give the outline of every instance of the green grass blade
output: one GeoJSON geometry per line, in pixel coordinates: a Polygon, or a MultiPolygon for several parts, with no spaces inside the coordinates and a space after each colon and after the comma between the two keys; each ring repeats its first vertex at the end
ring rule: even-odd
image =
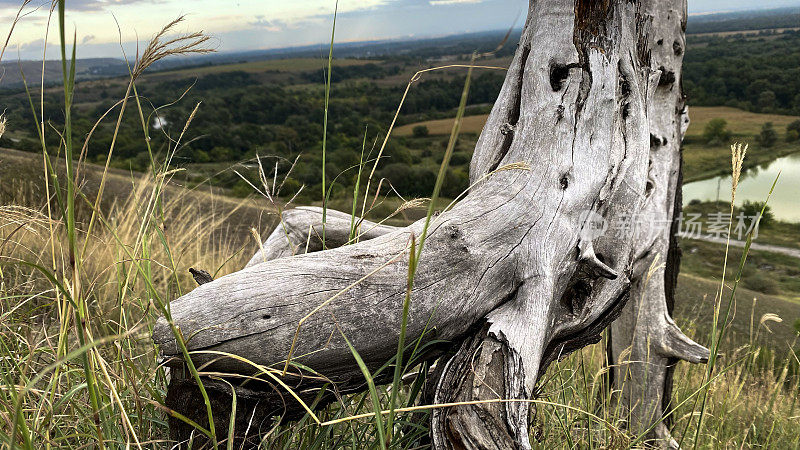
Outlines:
{"type": "MultiPolygon", "coordinates": [[[[414,272],[421,255],[427,235],[428,230],[433,214],[435,208],[435,204],[439,196],[454,149],[460,130],[462,120],[466,106],[470,87],[471,77],[473,69],[471,65],[468,70],[458,109],[448,143],[437,177],[427,213],[424,227],[419,239],[419,243],[415,260],[414,272]]],[[[475,56],[473,53],[472,64],[474,64],[475,56]]]]}
{"type": "MultiPolygon", "coordinates": [[[[736,276],[733,283],[726,308],[725,316],[723,317],[719,331],[711,338],[715,338],[712,342],[709,360],[707,364],[707,372],[706,377],[710,377],[715,365],[719,351],[720,346],[722,342],[735,298],[736,292],[741,279],[752,242],[753,235],[765,211],[778,180],[781,177],[779,172],[770,188],[755,225],[752,230],[748,233],[745,245],[740,260],[736,276]]],[[[700,404],[700,408],[694,442],[693,448],[697,448],[704,419],[708,396],[709,385],[706,385],[700,404]]],[[[714,317],[714,324],[719,323],[718,317],[714,317]]],[[[720,289],[720,296],[722,293],[723,285],[720,289]]]]}
{"type": "Polygon", "coordinates": [[[363,360],[341,329],[339,330],[358,365],[368,385],[369,391],[373,406],[376,429],[381,450],[386,450],[386,442],[382,417],[382,410],[380,400],[373,378],[370,373],[363,360]]]}
{"type": "Polygon", "coordinates": [[[411,301],[411,296],[413,285],[414,270],[416,266],[415,255],[415,237],[412,232],[409,256],[409,261],[406,292],[403,305],[400,333],[395,361],[395,367],[390,400],[389,413],[387,419],[387,441],[391,443],[393,431],[394,410],[401,385],[401,379],[403,371],[403,354],[405,350],[405,342],[406,332],[411,301]]]}
{"type": "Polygon", "coordinates": [[[335,5],[329,50],[325,91],[323,129],[322,156],[322,198],[323,202],[322,223],[322,246],[325,250],[326,219],[327,205],[328,203],[326,193],[326,155],[327,139],[328,117],[332,67],[332,56],[334,41],[336,23],[336,19],[338,11],[338,0],[335,5]]]}

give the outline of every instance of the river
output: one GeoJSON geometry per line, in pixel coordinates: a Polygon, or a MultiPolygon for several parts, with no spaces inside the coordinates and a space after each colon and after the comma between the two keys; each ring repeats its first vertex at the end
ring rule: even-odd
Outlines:
{"type": "MultiPolygon", "coordinates": [[[[736,205],[741,205],[745,200],[754,201],[765,201],[774,180],[780,171],[780,178],[768,203],[776,219],[788,222],[800,222],[800,152],[779,158],[764,165],[752,168],[742,174],[737,188],[736,205]]],[[[731,176],[719,176],[709,179],[688,183],[683,186],[683,198],[684,206],[693,199],[704,200],[719,200],[728,202],[731,194],[731,176]]]]}

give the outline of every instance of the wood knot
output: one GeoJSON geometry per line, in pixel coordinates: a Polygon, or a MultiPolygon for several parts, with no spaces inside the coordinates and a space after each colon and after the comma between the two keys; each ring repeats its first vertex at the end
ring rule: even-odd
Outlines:
{"type": "Polygon", "coordinates": [[[450,238],[455,240],[456,239],[460,238],[462,234],[460,230],[457,226],[453,225],[449,225],[447,229],[448,229],[448,234],[450,238]]]}
{"type": "Polygon", "coordinates": [[[650,147],[655,150],[661,143],[661,141],[659,137],[653,134],[650,134],[650,147]]]}
{"type": "Polygon", "coordinates": [[[659,146],[663,146],[667,145],[667,138],[662,136],[663,137],[660,137],[654,134],[650,134],[650,146],[652,150],[657,150],[659,146]]]}
{"type": "Polygon", "coordinates": [[[561,304],[566,307],[570,314],[576,314],[581,312],[592,293],[593,285],[592,281],[582,276],[577,276],[571,281],[573,281],[564,292],[561,299],[561,304]]]}
{"type": "Polygon", "coordinates": [[[630,83],[625,75],[621,75],[619,81],[619,85],[620,93],[622,97],[628,97],[631,91],[630,83]]]}
{"type": "Polygon", "coordinates": [[[459,227],[455,225],[449,225],[446,229],[447,234],[450,239],[454,242],[456,249],[464,253],[469,253],[469,248],[463,240],[463,233],[459,227]]]}
{"type": "Polygon", "coordinates": [[[192,268],[188,268],[190,273],[198,285],[202,285],[210,282],[214,280],[212,276],[208,272],[204,270],[200,270],[192,268]]]}
{"type": "Polygon", "coordinates": [[[513,133],[514,129],[515,129],[514,125],[511,124],[507,122],[502,125],[501,124],[500,131],[503,136],[513,133]]]}
{"type": "Polygon", "coordinates": [[[567,173],[563,173],[559,180],[560,186],[562,190],[566,190],[568,188],[569,184],[569,174],[567,173]]]}
{"type": "Polygon", "coordinates": [[[663,66],[658,69],[661,73],[661,77],[659,79],[658,86],[667,86],[671,85],[676,81],[676,77],[674,71],[668,70],[663,66]]]}

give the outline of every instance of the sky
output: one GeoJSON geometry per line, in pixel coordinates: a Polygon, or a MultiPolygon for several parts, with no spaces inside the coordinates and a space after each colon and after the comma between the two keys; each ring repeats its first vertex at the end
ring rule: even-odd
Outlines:
{"type": "MultiPolygon", "coordinates": [[[[66,21],[78,44],[78,57],[122,57],[120,39],[128,55],[135,53],[137,41],[143,43],[164,25],[178,16],[185,15],[185,21],[178,27],[182,31],[203,31],[213,37],[212,46],[221,52],[267,49],[329,42],[335,2],[334,0],[67,0],[66,21]]],[[[505,29],[522,24],[528,0],[339,0],[336,33],[336,42],[430,37],[469,32],[505,29]]],[[[50,3],[45,0],[31,0],[13,33],[4,59],[42,59],[50,3]]],[[[690,14],[800,5],[800,0],[689,0],[690,14]]],[[[21,0],[0,0],[0,33],[5,37],[21,4],[21,0]]],[[[54,16],[48,39],[48,59],[57,57],[57,24],[54,16]]]]}

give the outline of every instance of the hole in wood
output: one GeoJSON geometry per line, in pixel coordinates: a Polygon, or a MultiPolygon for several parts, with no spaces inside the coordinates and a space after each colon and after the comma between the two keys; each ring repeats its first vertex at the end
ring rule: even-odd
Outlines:
{"type": "Polygon", "coordinates": [[[651,149],[657,149],[661,144],[661,139],[657,136],[653,134],[650,134],[650,145],[651,149]]]}
{"type": "Polygon", "coordinates": [[[565,291],[561,299],[561,303],[571,314],[575,314],[581,311],[583,308],[592,291],[592,285],[586,274],[576,274],[573,281],[565,291]]]}
{"type": "Polygon", "coordinates": [[[569,70],[574,66],[570,65],[559,64],[553,63],[550,67],[550,84],[553,91],[560,91],[563,87],[565,81],[569,75],[569,70]]]}
{"type": "Polygon", "coordinates": [[[630,84],[625,75],[620,75],[619,84],[620,89],[620,93],[623,97],[627,97],[630,93],[631,91],[630,84]]]}
{"type": "Polygon", "coordinates": [[[661,72],[661,76],[658,83],[658,86],[667,86],[672,84],[676,81],[676,77],[674,71],[668,70],[662,65],[659,69],[661,72]]]}

